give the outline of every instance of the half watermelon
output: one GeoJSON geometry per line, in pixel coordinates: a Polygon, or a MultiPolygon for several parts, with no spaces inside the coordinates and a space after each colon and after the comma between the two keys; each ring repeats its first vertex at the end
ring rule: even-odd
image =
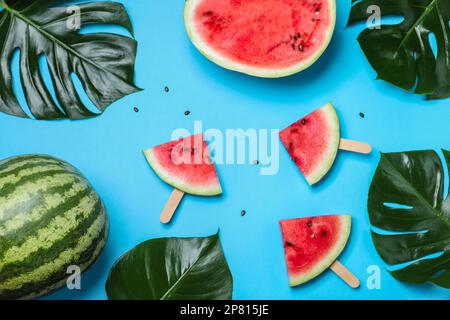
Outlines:
{"type": "Polygon", "coordinates": [[[212,196],[221,194],[222,190],[218,176],[210,156],[210,152],[202,134],[199,134],[167,143],[144,151],[144,153],[150,165],[158,176],[164,181],[175,188],[189,194],[205,196],[212,196]]]}
{"type": "Polygon", "coordinates": [[[184,15],[185,27],[192,42],[208,59],[225,68],[259,77],[273,78],[291,75],[307,68],[315,62],[323,53],[331,40],[335,25],[336,15],[336,0],[186,0],[184,15]]]}
{"type": "Polygon", "coordinates": [[[351,215],[334,215],[332,216],[324,216],[294,219],[280,221],[281,227],[286,261],[290,286],[296,286],[304,283],[314,278],[330,267],[336,260],[345,247],[350,235],[351,227],[351,215]]]}
{"type": "Polygon", "coordinates": [[[306,116],[280,132],[280,138],[291,157],[310,185],[313,185],[320,181],[328,172],[334,163],[340,144],[340,128],[338,116],[335,109],[331,103],[329,103],[323,107],[306,116]]]}

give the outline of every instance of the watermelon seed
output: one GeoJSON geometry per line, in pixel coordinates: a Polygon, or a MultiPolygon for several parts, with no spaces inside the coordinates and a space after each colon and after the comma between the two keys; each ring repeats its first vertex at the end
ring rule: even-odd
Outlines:
{"type": "Polygon", "coordinates": [[[135,107],[133,108],[134,112],[137,112],[135,113],[139,112],[139,109],[137,107],[135,107]]]}
{"type": "Polygon", "coordinates": [[[254,160],[253,163],[254,165],[258,165],[259,164],[259,160],[254,160]]]}
{"type": "Polygon", "coordinates": [[[191,112],[188,110],[183,113],[187,116],[190,115],[191,112]]]}
{"type": "Polygon", "coordinates": [[[246,210],[242,210],[241,212],[241,216],[245,216],[246,214],[246,210]]]}
{"type": "Polygon", "coordinates": [[[359,114],[361,118],[365,118],[365,114],[362,112],[359,113],[359,114]]]}
{"type": "Polygon", "coordinates": [[[206,16],[208,16],[212,15],[213,12],[211,11],[207,11],[203,14],[206,16]]]}
{"type": "Polygon", "coordinates": [[[326,230],[323,230],[321,233],[322,236],[324,237],[328,236],[328,234],[326,230]]]}
{"type": "Polygon", "coordinates": [[[301,122],[304,126],[307,122],[306,119],[302,119],[301,122]]]}
{"type": "Polygon", "coordinates": [[[299,52],[300,51],[304,51],[304,49],[303,45],[300,44],[298,47],[299,52]]]}
{"type": "Polygon", "coordinates": [[[312,226],[312,222],[310,221],[309,220],[307,224],[308,228],[311,228],[312,226]]]}
{"type": "Polygon", "coordinates": [[[169,88],[170,87],[166,86],[165,85],[164,90],[166,93],[169,92],[169,88]]]}

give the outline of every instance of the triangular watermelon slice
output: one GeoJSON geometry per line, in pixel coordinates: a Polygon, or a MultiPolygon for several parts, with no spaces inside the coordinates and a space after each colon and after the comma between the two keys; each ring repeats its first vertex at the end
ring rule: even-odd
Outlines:
{"type": "Polygon", "coordinates": [[[294,219],[280,221],[288,273],[290,286],[296,286],[304,283],[314,278],[330,267],[336,260],[345,247],[349,237],[351,229],[351,215],[334,215],[332,216],[324,216],[294,219]]]}
{"type": "Polygon", "coordinates": [[[280,132],[280,138],[291,157],[310,185],[316,184],[326,175],[334,163],[338,150],[340,142],[340,129],[339,120],[335,109],[331,103],[328,104],[303,118],[280,132]]]}
{"type": "Polygon", "coordinates": [[[189,194],[204,196],[212,196],[221,194],[222,190],[218,176],[210,156],[210,152],[202,134],[199,134],[167,143],[144,151],[144,153],[149,163],[157,175],[164,181],[175,188],[189,194]]]}

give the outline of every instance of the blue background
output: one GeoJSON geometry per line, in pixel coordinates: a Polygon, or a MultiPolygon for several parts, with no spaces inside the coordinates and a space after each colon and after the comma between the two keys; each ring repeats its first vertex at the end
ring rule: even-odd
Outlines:
{"type": "MultiPolygon", "coordinates": [[[[292,77],[274,80],[254,78],[222,69],[205,59],[191,44],[185,33],[182,16],[185,1],[131,0],[125,5],[132,17],[139,46],[136,67],[136,84],[146,90],[117,102],[99,118],[83,121],[41,122],[21,119],[0,114],[0,158],[32,153],[45,153],[65,159],[79,168],[90,180],[106,202],[111,222],[110,237],[105,251],[96,265],[82,277],[82,291],[60,290],[47,298],[54,299],[105,299],[104,285],[110,268],[116,259],[139,243],[150,238],[173,236],[208,236],[220,229],[222,244],[233,275],[235,299],[450,299],[450,292],[431,285],[415,286],[402,284],[389,275],[372,244],[366,206],[368,188],[379,158],[379,152],[450,148],[448,120],[450,116],[449,100],[429,101],[376,80],[374,72],[364,58],[356,39],[363,26],[345,28],[351,1],[339,1],[336,33],[329,48],[321,59],[308,70],[292,77]],[[376,149],[370,157],[341,152],[325,181],[315,188],[308,186],[282,148],[279,175],[261,176],[257,165],[219,165],[218,169],[224,190],[223,196],[214,198],[186,196],[171,226],[159,224],[159,214],[171,192],[171,187],[165,184],[151,171],[142,154],[143,149],[168,141],[173,130],[179,128],[193,129],[193,120],[202,120],[204,129],[249,128],[263,129],[282,128],[331,100],[338,110],[344,137],[370,142],[376,149]],[[307,284],[293,289],[288,286],[278,221],[282,219],[334,213],[351,213],[355,219],[350,241],[340,260],[361,279],[362,287],[353,291],[330,271],[307,284]],[[369,265],[381,265],[381,290],[369,290],[366,285],[367,277],[366,270],[369,265]],[[244,218],[240,213],[244,208],[248,212],[244,218]],[[191,110],[191,115],[185,117],[184,110],[191,110]],[[167,94],[163,89],[166,85],[171,89],[167,94]],[[364,119],[359,116],[360,111],[367,115],[364,119]],[[132,110],[135,106],[139,108],[138,114],[132,110]]],[[[17,56],[14,61],[16,91],[24,105],[17,68],[17,56]]],[[[47,68],[43,65],[46,81],[50,84],[47,68]]],[[[118,28],[110,28],[114,32],[126,33],[118,28]]],[[[82,32],[96,31],[91,27],[82,32]]]]}

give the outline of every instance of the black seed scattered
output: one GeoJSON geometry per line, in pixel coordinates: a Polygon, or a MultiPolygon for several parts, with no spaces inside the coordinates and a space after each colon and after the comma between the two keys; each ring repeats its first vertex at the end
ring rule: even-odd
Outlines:
{"type": "Polygon", "coordinates": [[[309,220],[307,224],[308,228],[311,228],[312,226],[312,222],[310,221],[309,220]]]}
{"type": "Polygon", "coordinates": [[[254,165],[258,165],[260,163],[259,160],[254,160],[253,163],[254,165]]]}
{"type": "Polygon", "coordinates": [[[245,216],[246,214],[246,210],[242,210],[241,212],[241,216],[245,216]]]}
{"type": "Polygon", "coordinates": [[[306,119],[302,119],[301,122],[301,124],[305,125],[307,123],[306,119]]]}
{"type": "Polygon", "coordinates": [[[361,118],[365,118],[365,114],[362,112],[359,113],[359,114],[361,118]]]}
{"type": "Polygon", "coordinates": [[[328,236],[328,234],[326,230],[323,230],[321,233],[322,236],[324,237],[328,236]]]}
{"type": "Polygon", "coordinates": [[[189,115],[192,113],[188,110],[184,112],[184,115],[188,116],[189,115]]]}
{"type": "Polygon", "coordinates": [[[134,112],[138,113],[139,111],[140,110],[136,107],[133,108],[134,112]]]}
{"type": "Polygon", "coordinates": [[[207,17],[208,16],[212,15],[213,12],[211,11],[207,11],[204,13],[207,17]]]}
{"type": "Polygon", "coordinates": [[[170,87],[166,86],[165,85],[164,90],[166,93],[169,92],[169,88],[170,87]]]}

